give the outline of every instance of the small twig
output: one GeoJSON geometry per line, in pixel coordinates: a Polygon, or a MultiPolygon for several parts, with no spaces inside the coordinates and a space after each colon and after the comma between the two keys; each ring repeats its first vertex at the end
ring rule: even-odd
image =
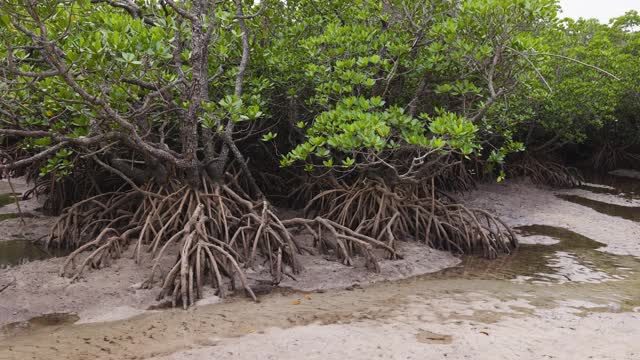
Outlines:
{"type": "Polygon", "coordinates": [[[0,293],[1,293],[5,290],[10,286],[16,282],[16,278],[14,277],[13,276],[13,280],[6,285],[1,288],[0,289],[0,293]]]}
{"type": "Polygon", "coordinates": [[[531,65],[535,72],[549,90],[551,92],[553,92],[553,89],[539,70],[535,65],[529,58],[527,55],[510,47],[507,47],[507,49],[512,51],[521,56],[531,65]]]}
{"type": "Polygon", "coordinates": [[[561,58],[567,60],[572,61],[587,67],[594,69],[603,73],[615,79],[616,80],[621,81],[621,79],[613,74],[601,68],[594,65],[589,64],[573,58],[562,55],[557,54],[545,53],[534,52],[532,55],[543,55],[561,58]]]}
{"type": "Polygon", "coordinates": [[[20,202],[18,198],[18,196],[15,196],[16,192],[14,187],[11,181],[11,177],[9,174],[5,174],[7,175],[7,180],[10,187],[11,191],[14,195],[14,198],[20,219],[23,226],[26,226],[26,223],[24,219],[23,213],[21,209],[20,202]]]}

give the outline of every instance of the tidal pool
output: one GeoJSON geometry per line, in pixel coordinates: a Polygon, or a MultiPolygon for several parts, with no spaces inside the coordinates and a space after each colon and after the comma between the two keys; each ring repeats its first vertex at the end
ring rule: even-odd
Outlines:
{"type": "Polygon", "coordinates": [[[48,258],[62,256],[67,254],[67,252],[55,250],[48,251],[28,240],[21,239],[19,240],[10,240],[0,241],[0,268],[8,266],[13,266],[36,260],[43,260],[48,258]]]}
{"type": "MultiPolygon", "coordinates": [[[[474,256],[463,256],[461,265],[435,273],[403,280],[308,294],[291,290],[276,291],[259,297],[259,304],[240,297],[233,297],[221,303],[189,309],[155,311],[128,319],[104,323],[72,324],[76,319],[73,314],[59,315],[62,320],[49,322],[37,320],[7,325],[0,334],[0,357],[16,358],[56,359],[62,356],[77,359],[104,357],[117,358],[145,358],[200,346],[215,345],[219,339],[258,333],[273,327],[286,328],[314,323],[335,324],[363,321],[385,322],[401,314],[408,316],[405,310],[419,305],[428,310],[433,303],[435,313],[444,310],[443,321],[471,321],[475,323],[494,323],[505,317],[527,317],[536,322],[536,312],[570,305],[578,316],[586,316],[598,312],[640,312],[640,261],[637,257],[613,255],[599,250],[604,244],[564,228],[544,225],[529,225],[514,229],[522,237],[554,239],[556,243],[551,245],[523,244],[510,255],[504,255],[495,260],[488,260],[474,256]],[[472,309],[471,300],[501,305],[488,309],[472,309]],[[453,304],[449,310],[439,307],[453,304]]],[[[597,210],[638,221],[633,212],[620,214],[618,207],[597,210]]],[[[435,333],[426,332],[418,340],[446,342],[435,333]]],[[[407,320],[423,321],[419,313],[416,319],[407,320]]],[[[633,208],[622,211],[638,211],[633,208]]]]}
{"type": "Polygon", "coordinates": [[[307,294],[294,291],[276,292],[262,296],[257,304],[242,298],[235,298],[219,304],[194,308],[188,311],[170,310],[149,313],[125,320],[105,323],[43,326],[13,326],[21,331],[6,331],[3,339],[0,335],[0,354],[50,359],[60,354],[79,354],[88,359],[105,355],[114,358],[144,358],[195,346],[214,344],[211,339],[241,336],[274,327],[286,328],[314,323],[329,324],[357,321],[382,321],[397,315],[404,307],[429,303],[435,300],[462,301],[469,296],[485,298],[505,304],[525,302],[526,307],[508,305],[509,311],[473,311],[469,314],[450,315],[449,319],[456,319],[492,323],[503,317],[533,317],[536,309],[549,309],[574,301],[586,306],[576,306],[585,316],[594,312],[623,312],[636,311],[640,306],[640,261],[635,257],[611,255],[597,250],[602,244],[568,230],[555,227],[534,225],[515,229],[524,236],[534,235],[551,237],[560,241],[554,245],[523,245],[512,254],[492,261],[464,255],[462,265],[436,273],[395,282],[383,282],[347,290],[336,290],[307,294]]]}
{"type": "Polygon", "coordinates": [[[9,204],[16,202],[15,201],[16,196],[22,195],[19,193],[3,193],[1,194],[0,195],[0,207],[2,207],[9,204]]]}
{"type": "Polygon", "coordinates": [[[640,221],[640,207],[626,206],[604,202],[575,195],[562,194],[564,195],[556,195],[560,198],[564,200],[588,207],[594,210],[607,215],[614,216],[634,221],[640,221]]]}

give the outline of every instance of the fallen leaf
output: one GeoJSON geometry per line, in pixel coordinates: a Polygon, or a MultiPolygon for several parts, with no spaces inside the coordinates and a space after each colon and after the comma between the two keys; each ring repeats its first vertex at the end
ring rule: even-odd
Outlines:
{"type": "Polygon", "coordinates": [[[299,305],[302,303],[298,300],[294,300],[296,301],[292,301],[291,304],[294,305],[299,305]]]}

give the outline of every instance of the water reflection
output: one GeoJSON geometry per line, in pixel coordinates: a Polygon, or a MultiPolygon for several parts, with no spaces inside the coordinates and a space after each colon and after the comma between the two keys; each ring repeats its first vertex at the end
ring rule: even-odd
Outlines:
{"type": "Polygon", "coordinates": [[[589,185],[585,185],[590,191],[599,192],[607,192],[622,196],[628,199],[640,199],[640,180],[627,177],[609,175],[591,171],[582,171],[587,182],[611,187],[614,189],[606,189],[594,190],[594,187],[589,187],[589,185]]]}
{"type": "Polygon", "coordinates": [[[36,260],[43,260],[52,257],[62,256],[66,254],[64,251],[54,250],[47,251],[28,240],[9,240],[5,241],[0,241],[0,268],[9,266],[13,266],[36,260]]]}
{"type": "Polygon", "coordinates": [[[30,320],[10,323],[0,328],[0,332],[4,335],[17,335],[32,332],[36,330],[71,324],[79,320],[78,315],[70,313],[50,313],[28,319],[30,320]]]}
{"type": "Polygon", "coordinates": [[[624,279],[636,270],[640,270],[640,262],[630,257],[617,256],[598,251],[597,249],[606,245],[564,228],[542,225],[531,225],[515,228],[517,232],[523,236],[545,236],[560,241],[553,245],[535,245],[523,244],[510,255],[502,256],[496,260],[489,260],[473,256],[464,256],[460,265],[437,273],[434,277],[451,279],[455,278],[493,280],[506,280],[536,284],[595,283],[620,280],[624,279]]]}
{"type": "Polygon", "coordinates": [[[640,221],[640,207],[625,206],[616,204],[608,203],[575,195],[562,194],[556,196],[564,200],[584,206],[588,207],[596,211],[607,215],[614,216],[634,221],[640,221]]]}
{"type": "Polygon", "coordinates": [[[0,195],[0,207],[2,207],[4,206],[15,202],[15,197],[20,195],[20,193],[3,193],[1,194],[0,195]]]}

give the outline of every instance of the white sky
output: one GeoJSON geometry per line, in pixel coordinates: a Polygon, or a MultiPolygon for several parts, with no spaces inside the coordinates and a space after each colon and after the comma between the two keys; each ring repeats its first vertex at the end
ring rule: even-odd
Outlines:
{"type": "Polygon", "coordinates": [[[640,11],[640,0],[560,0],[560,4],[562,7],[562,13],[559,14],[560,17],[570,17],[576,19],[580,17],[587,18],[595,18],[599,19],[601,23],[607,23],[610,18],[622,15],[629,10],[635,10],[640,11]]]}

